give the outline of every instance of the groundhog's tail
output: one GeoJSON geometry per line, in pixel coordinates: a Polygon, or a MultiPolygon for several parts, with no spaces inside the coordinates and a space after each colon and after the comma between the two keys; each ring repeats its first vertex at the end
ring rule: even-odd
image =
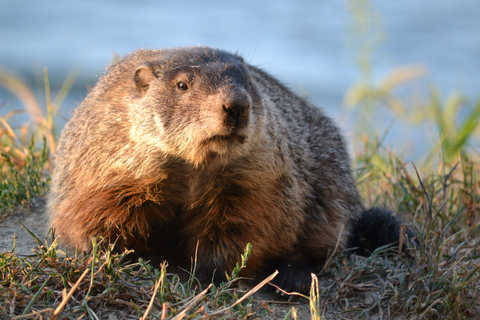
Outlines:
{"type": "Polygon", "coordinates": [[[394,245],[398,248],[400,239],[402,239],[402,251],[406,249],[408,238],[413,239],[414,235],[413,231],[409,228],[404,228],[405,232],[405,236],[400,237],[402,222],[399,218],[386,209],[376,208],[371,208],[373,209],[366,210],[356,219],[352,223],[351,233],[348,242],[348,248],[352,248],[352,252],[363,255],[368,255],[378,248],[390,244],[394,245]]]}

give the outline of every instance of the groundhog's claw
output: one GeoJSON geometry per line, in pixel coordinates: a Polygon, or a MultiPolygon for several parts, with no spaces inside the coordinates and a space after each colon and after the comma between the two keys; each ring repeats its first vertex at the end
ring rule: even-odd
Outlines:
{"type": "Polygon", "coordinates": [[[278,267],[279,274],[272,280],[272,284],[287,292],[295,292],[304,294],[308,294],[310,290],[311,282],[311,274],[314,270],[312,268],[303,264],[296,262],[286,262],[282,264],[278,267]]]}

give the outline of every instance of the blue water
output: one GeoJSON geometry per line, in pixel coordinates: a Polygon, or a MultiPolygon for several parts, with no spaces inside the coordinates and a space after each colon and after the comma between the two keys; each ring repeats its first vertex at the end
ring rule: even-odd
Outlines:
{"type": "MultiPolygon", "coordinates": [[[[321,106],[335,118],[347,135],[351,135],[354,121],[342,107],[344,94],[359,78],[358,70],[354,65],[346,31],[351,22],[345,1],[281,1],[253,0],[231,1],[112,1],[52,1],[0,0],[0,66],[19,75],[33,86],[41,87],[42,67],[48,67],[54,93],[58,89],[69,72],[76,66],[81,66],[81,71],[73,89],[61,111],[66,118],[76,104],[86,95],[87,89],[95,84],[97,77],[115,54],[123,55],[138,48],[160,48],[202,44],[239,52],[252,64],[259,66],[278,78],[296,92],[307,96],[316,104],[321,106]]],[[[372,1],[379,14],[386,36],[375,61],[375,78],[382,78],[394,67],[416,63],[423,63],[429,69],[428,82],[433,83],[443,92],[462,91],[472,102],[480,96],[480,1],[476,0],[410,0],[396,1],[372,1]]],[[[413,154],[426,147],[423,142],[418,142],[419,132],[405,126],[399,121],[394,124],[386,142],[396,148],[403,148],[407,142],[413,154]]],[[[16,106],[15,101],[6,91],[0,89],[0,104],[5,104],[0,113],[16,106]]],[[[390,119],[378,123],[378,128],[381,132],[389,125],[390,119]]],[[[427,135],[436,135],[426,127],[427,135]]]]}

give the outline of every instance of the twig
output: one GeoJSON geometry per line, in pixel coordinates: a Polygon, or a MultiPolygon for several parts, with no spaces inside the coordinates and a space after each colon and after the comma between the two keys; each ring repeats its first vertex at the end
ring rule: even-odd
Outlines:
{"type": "Polygon", "coordinates": [[[200,293],[186,305],[183,311],[181,312],[171,320],[179,320],[183,318],[188,310],[201,300],[212,286],[212,284],[210,284],[205,290],[200,293]]]}
{"type": "Polygon", "coordinates": [[[55,310],[50,318],[50,320],[56,320],[56,319],[59,314],[64,308],[71,297],[82,281],[84,277],[88,274],[89,270],[89,268],[87,268],[79,278],[75,284],[64,298],[57,308],[55,310]]]}
{"type": "Polygon", "coordinates": [[[212,316],[224,313],[242,302],[259,290],[269,282],[275,278],[275,277],[278,273],[278,271],[275,271],[275,272],[261,282],[253,288],[250,290],[243,296],[233,304],[230,306],[209,314],[209,316],[212,316]]]}
{"type": "Polygon", "coordinates": [[[337,251],[342,237],[345,225],[343,223],[337,239],[336,245],[333,252],[328,256],[327,260],[324,265],[321,271],[322,274],[325,271],[329,264],[332,258],[333,258],[337,251]]]}
{"type": "Polygon", "coordinates": [[[155,285],[153,293],[148,306],[143,316],[138,319],[141,320],[145,320],[147,317],[150,311],[153,306],[154,301],[159,287],[163,281],[164,279],[164,278],[161,273],[159,277],[159,278],[155,285]]]}

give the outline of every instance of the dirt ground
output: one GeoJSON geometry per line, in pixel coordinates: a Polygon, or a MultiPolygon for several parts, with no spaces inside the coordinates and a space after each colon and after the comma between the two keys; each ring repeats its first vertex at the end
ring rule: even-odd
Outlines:
{"type": "Polygon", "coordinates": [[[35,248],[37,245],[34,239],[26,229],[27,228],[41,240],[43,240],[49,229],[49,225],[48,218],[45,212],[45,200],[42,198],[34,198],[29,209],[19,207],[13,212],[0,219],[0,252],[11,251],[13,248],[18,255],[28,255],[32,253],[32,248],[35,248]],[[26,227],[24,228],[22,224],[26,227]]]}

